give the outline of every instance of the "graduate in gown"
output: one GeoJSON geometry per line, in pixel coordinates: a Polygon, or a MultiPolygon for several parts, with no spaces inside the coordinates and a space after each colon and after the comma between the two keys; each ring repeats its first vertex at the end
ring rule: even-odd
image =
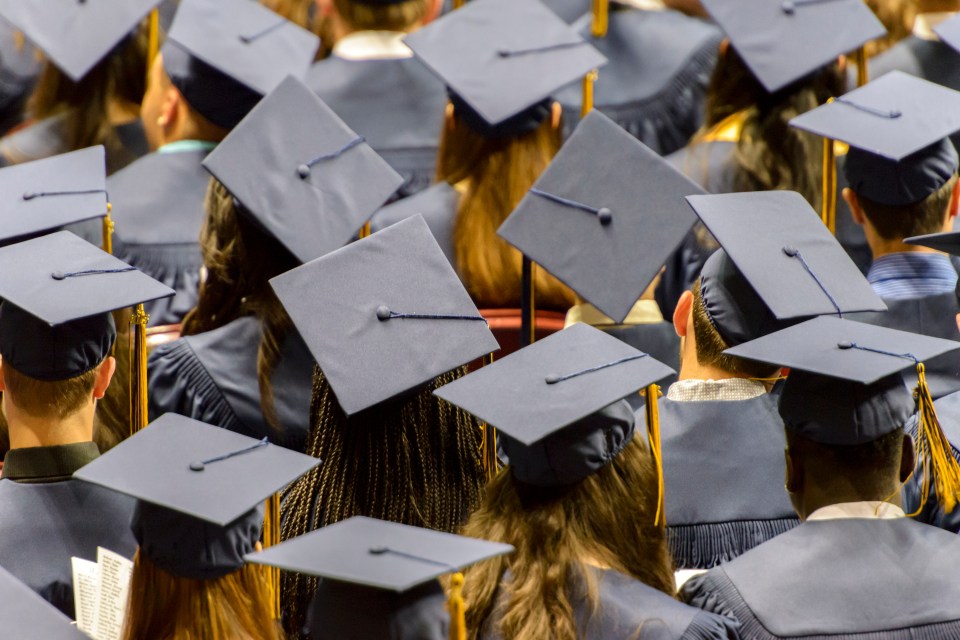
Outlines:
{"type": "Polygon", "coordinates": [[[60,232],[0,249],[0,295],[5,301],[0,307],[0,386],[10,442],[0,482],[0,565],[70,617],[75,617],[71,557],[95,560],[99,545],[131,558],[136,546],[127,526],[133,510],[133,501],[101,489],[73,481],[72,474],[101,455],[92,439],[97,402],[104,397],[117,365],[111,353],[117,333],[110,311],[153,298],[158,289],[165,294],[166,288],[66,231],[60,232]]]}
{"type": "Polygon", "coordinates": [[[199,239],[209,175],[201,165],[208,152],[253,108],[259,99],[289,74],[303,76],[318,46],[317,39],[291,24],[270,34],[269,38],[246,42],[238,37],[259,26],[273,26],[278,16],[254,3],[238,0],[184,0],[164,47],[152,66],[140,116],[153,152],[112,176],[108,184],[115,227],[114,254],[178,291],[176,297],[147,307],[151,325],[175,325],[196,305],[202,261],[199,239]],[[223,25],[219,31],[211,32],[205,19],[223,25]],[[201,19],[207,9],[211,15],[201,19]]]}
{"type": "Polygon", "coordinates": [[[158,420],[77,473],[74,481],[82,486],[115,492],[136,501],[129,527],[138,544],[129,585],[129,603],[116,603],[126,611],[122,636],[123,640],[144,640],[148,638],[255,638],[259,640],[279,640],[283,637],[274,614],[276,603],[266,568],[245,563],[244,556],[259,548],[264,525],[264,501],[285,485],[315,467],[320,461],[275,445],[242,436],[171,413],[158,420]]]}
{"type": "Polygon", "coordinates": [[[200,287],[198,304],[183,321],[183,338],[154,349],[149,362],[151,417],[174,412],[257,438],[268,436],[273,441],[301,451],[305,444],[314,360],[269,285],[270,279],[349,242],[368,218],[396,189],[403,180],[301,82],[289,76],[267,97],[203,161],[215,179],[211,189],[201,240],[206,276],[200,287]]]}
{"type": "Polygon", "coordinates": [[[496,427],[509,462],[488,485],[483,502],[464,527],[463,534],[513,545],[516,553],[479,563],[466,571],[463,590],[470,638],[555,638],[559,640],[615,638],[739,638],[731,619],[699,613],[677,602],[662,514],[662,495],[658,490],[658,470],[651,449],[657,441],[655,422],[648,445],[629,405],[622,398],[669,375],[670,368],[596,329],[580,324],[556,333],[438,390],[436,394],[496,427]]]}
{"type": "MultiPolygon", "coordinates": [[[[960,634],[960,601],[954,576],[960,568],[960,542],[955,535],[904,517],[899,488],[917,465],[929,470],[955,500],[960,488],[960,468],[939,440],[943,435],[931,414],[926,416],[916,447],[903,428],[917,404],[898,371],[960,344],[834,318],[821,317],[732,349],[729,354],[791,368],[778,405],[786,428],[787,490],[803,524],[686,583],[681,594],[691,604],[740,619],[742,636],[762,640],[799,637],[896,639],[914,637],[951,638],[960,634]]],[[[933,409],[928,390],[921,385],[917,391],[921,410],[933,409]]]]}
{"type": "MultiPolygon", "coordinates": [[[[431,394],[437,387],[464,376],[464,365],[498,349],[497,343],[419,215],[372,235],[273,280],[276,293],[317,360],[306,452],[324,461],[324,468],[297,481],[283,494],[281,539],[287,540],[358,515],[454,533],[479,503],[493,451],[485,447],[484,430],[470,414],[447,405],[431,394]]],[[[307,575],[289,573],[282,580],[285,625],[292,637],[299,637],[317,582],[307,575]]]]}
{"type": "Polygon", "coordinates": [[[429,186],[435,177],[437,153],[447,97],[444,84],[401,41],[405,33],[413,31],[433,19],[439,10],[439,0],[321,0],[320,7],[336,33],[336,42],[330,56],[314,66],[308,75],[307,84],[405,178],[398,195],[402,198],[418,192],[429,186]]]}
{"type": "Polygon", "coordinates": [[[31,124],[0,139],[0,165],[21,163],[100,144],[107,148],[107,170],[111,175],[147,152],[147,144],[139,118],[140,103],[145,92],[149,35],[145,16],[160,0],[132,0],[121,4],[63,2],[60,10],[52,14],[47,6],[26,2],[7,2],[0,5],[0,16],[19,30],[44,53],[45,61],[27,107],[31,124]]]}
{"type": "MultiPolygon", "coordinates": [[[[703,122],[705,93],[716,61],[721,38],[721,32],[709,23],[684,15],[680,12],[650,3],[644,9],[629,0],[603,0],[600,11],[608,16],[607,32],[598,36],[593,31],[594,14],[588,12],[572,25],[608,59],[594,86],[594,106],[656,152],[665,155],[684,147],[703,122]]],[[[568,134],[580,117],[583,99],[582,82],[574,82],[554,95],[563,106],[565,126],[568,134]]]]}

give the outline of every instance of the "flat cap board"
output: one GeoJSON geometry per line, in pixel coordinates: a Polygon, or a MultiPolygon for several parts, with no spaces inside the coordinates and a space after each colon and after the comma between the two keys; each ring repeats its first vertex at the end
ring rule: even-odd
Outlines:
{"type": "Polygon", "coordinates": [[[592,112],[582,121],[532,189],[498,231],[499,235],[618,323],[623,322],[638,299],[697,220],[683,197],[705,192],[598,110],[592,112]]]}
{"type": "Polygon", "coordinates": [[[255,218],[257,222],[303,262],[319,257],[348,243],[372,214],[384,204],[403,182],[402,178],[305,85],[289,76],[247,116],[206,158],[203,164],[255,218]]]}
{"type": "Polygon", "coordinates": [[[255,447],[257,440],[175,414],[165,414],[142,430],[73,474],[75,479],[89,482],[180,513],[223,527],[231,523],[320,463],[318,459],[272,444],[255,447]],[[211,459],[245,451],[241,454],[216,461],[211,459]],[[201,471],[190,467],[199,462],[206,462],[201,471]]]}
{"type": "Polygon", "coordinates": [[[956,231],[948,232],[911,237],[904,240],[905,244],[921,246],[927,247],[953,255],[960,255],[960,232],[956,231]]]}
{"type": "Polygon", "coordinates": [[[4,637],[25,639],[30,638],[48,640],[84,640],[88,637],[78,629],[69,618],[6,570],[0,567],[0,614],[4,621],[4,637]]]}
{"type": "Polygon", "coordinates": [[[640,351],[598,329],[578,323],[505,357],[435,391],[435,395],[467,411],[525,445],[530,445],[575,422],[629,395],[674,373],[672,369],[640,351]],[[550,383],[547,379],[570,378],[550,383]]]}
{"type": "Polygon", "coordinates": [[[934,26],[933,30],[939,36],[942,41],[954,49],[960,52],[960,13],[934,26]]]}

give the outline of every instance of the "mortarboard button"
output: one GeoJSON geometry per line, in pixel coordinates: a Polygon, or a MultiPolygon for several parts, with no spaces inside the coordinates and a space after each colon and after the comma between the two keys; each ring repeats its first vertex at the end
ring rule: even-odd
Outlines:
{"type": "Polygon", "coordinates": [[[271,280],[272,287],[326,377],[347,416],[411,390],[455,368],[500,348],[421,216],[417,215],[271,280]]]}

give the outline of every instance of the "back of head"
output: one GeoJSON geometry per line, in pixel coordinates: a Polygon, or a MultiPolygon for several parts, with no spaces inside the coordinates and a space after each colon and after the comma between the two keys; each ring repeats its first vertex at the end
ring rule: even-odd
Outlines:
{"type": "Polygon", "coordinates": [[[378,30],[385,31],[408,31],[424,21],[429,15],[433,0],[402,0],[398,1],[370,0],[333,0],[334,6],[339,17],[354,31],[378,30]]]}

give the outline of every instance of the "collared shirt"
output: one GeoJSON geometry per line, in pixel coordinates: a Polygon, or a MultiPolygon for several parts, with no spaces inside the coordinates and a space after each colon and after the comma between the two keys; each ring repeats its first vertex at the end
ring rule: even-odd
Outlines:
{"type": "Polygon", "coordinates": [[[919,252],[902,252],[881,256],[874,261],[866,277],[876,293],[882,297],[893,300],[915,298],[945,294],[955,291],[958,275],[948,256],[939,253],[919,252]]]}
{"type": "Polygon", "coordinates": [[[915,19],[913,29],[913,35],[921,39],[931,41],[938,41],[939,37],[933,29],[941,23],[954,16],[957,12],[946,11],[944,12],[931,12],[918,14],[915,19]]]}
{"type": "Polygon", "coordinates": [[[671,385],[667,394],[667,399],[676,402],[740,401],[752,399],[760,396],[767,392],[766,388],[763,383],[745,378],[730,378],[718,380],[705,380],[695,379],[679,380],[671,385]]]}
{"type": "Polygon", "coordinates": [[[565,317],[564,328],[580,322],[594,326],[625,326],[643,324],[657,324],[663,322],[664,318],[656,300],[638,300],[622,324],[619,324],[601,312],[594,305],[587,303],[577,304],[570,308],[565,317]]]}
{"type": "Polygon", "coordinates": [[[408,58],[413,57],[413,52],[401,41],[407,34],[402,32],[386,31],[358,31],[343,37],[333,47],[332,54],[339,58],[349,60],[393,59],[408,58]]]}
{"type": "Polygon", "coordinates": [[[890,519],[906,517],[904,511],[898,506],[888,502],[878,501],[864,501],[860,502],[839,503],[823,507],[815,511],[807,517],[806,522],[844,519],[890,519]]]}
{"type": "Polygon", "coordinates": [[[22,483],[44,483],[70,480],[74,472],[100,456],[98,446],[93,442],[82,442],[73,444],[12,449],[4,457],[3,478],[22,483]]]}

